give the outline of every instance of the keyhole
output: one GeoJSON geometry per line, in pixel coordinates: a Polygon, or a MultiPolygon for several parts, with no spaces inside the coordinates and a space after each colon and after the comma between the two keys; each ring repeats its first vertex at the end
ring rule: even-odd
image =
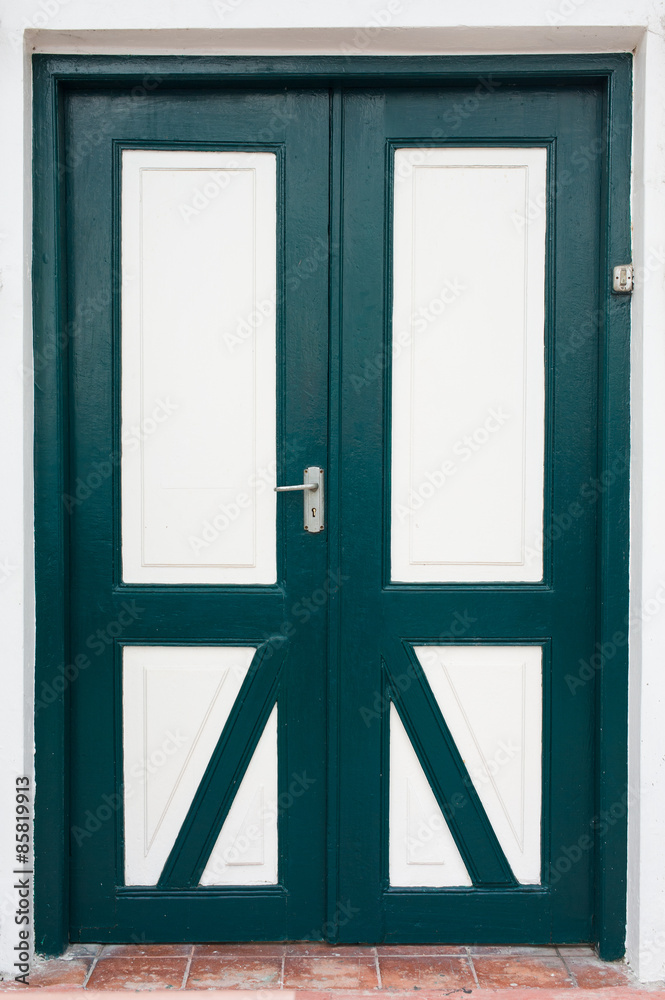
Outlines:
{"type": "Polygon", "coordinates": [[[316,508],[314,507],[311,508],[312,512],[312,517],[316,517],[316,508]]]}

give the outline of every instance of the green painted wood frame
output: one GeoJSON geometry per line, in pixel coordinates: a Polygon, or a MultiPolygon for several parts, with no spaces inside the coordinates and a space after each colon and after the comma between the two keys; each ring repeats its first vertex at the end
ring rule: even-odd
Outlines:
{"type": "MultiPolygon", "coordinates": [[[[471,82],[484,75],[516,83],[591,79],[603,87],[607,143],[603,158],[603,244],[601,252],[606,278],[598,292],[601,323],[599,430],[599,469],[609,470],[613,457],[629,451],[629,364],[630,298],[611,295],[610,267],[630,260],[630,162],[632,59],[629,54],[592,55],[373,57],[220,57],[39,55],[34,57],[34,213],[33,292],[35,369],[35,525],[37,622],[36,651],[36,807],[35,830],[36,896],[36,950],[59,954],[68,942],[68,679],[54,683],[67,660],[67,523],[61,499],[67,472],[67,335],[62,291],[66,279],[62,219],[62,100],[69,88],[89,88],[112,84],[143,95],[157,76],[161,86],[189,87],[221,80],[226,84],[297,82],[330,88],[333,135],[341,123],[341,86],[471,82]]],[[[626,637],[628,600],[629,483],[627,472],[610,477],[599,499],[597,627],[600,644],[611,641],[616,632],[626,637]]],[[[611,670],[598,670],[596,686],[596,816],[627,800],[627,643],[616,644],[611,670]]],[[[615,821],[596,824],[594,934],[601,957],[614,960],[624,953],[626,878],[626,809],[615,821]]],[[[330,573],[339,571],[340,554],[336,504],[339,488],[339,364],[340,300],[330,295],[330,451],[328,520],[330,573]]],[[[339,601],[334,594],[330,602],[329,761],[329,818],[336,816],[338,735],[337,728],[339,601]]],[[[339,230],[341,206],[341,167],[339,147],[333,143],[331,170],[331,290],[339,286],[339,230]]],[[[333,818],[328,830],[328,915],[331,928],[337,926],[338,842],[333,818]]]]}

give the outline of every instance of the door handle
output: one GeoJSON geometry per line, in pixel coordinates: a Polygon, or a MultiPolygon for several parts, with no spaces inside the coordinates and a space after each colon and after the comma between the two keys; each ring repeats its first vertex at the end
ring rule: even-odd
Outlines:
{"type": "Polygon", "coordinates": [[[304,470],[304,482],[300,484],[274,487],[275,492],[289,492],[302,491],[304,502],[304,530],[310,532],[318,532],[324,530],[324,470],[318,467],[309,467],[304,470]]]}
{"type": "Polygon", "coordinates": [[[306,490],[314,491],[319,488],[317,483],[305,483],[303,484],[275,487],[275,492],[282,492],[306,490]]]}

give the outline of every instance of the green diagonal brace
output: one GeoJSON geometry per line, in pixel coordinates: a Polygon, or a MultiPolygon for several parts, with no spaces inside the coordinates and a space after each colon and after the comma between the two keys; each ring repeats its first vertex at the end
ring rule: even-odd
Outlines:
{"type": "Polygon", "coordinates": [[[241,782],[276,701],[285,654],[282,648],[269,640],[257,649],[245,679],[194,797],[184,822],[162,871],[158,885],[163,888],[186,888],[198,885],[241,782]]]}
{"type": "Polygon", "coordinates": [[[412,647],[396,642],[391,646],[390,656],[384,660],[384,669],[388,684],[388,694],[397,710],[472,880],[475,886],[516,886],[517,882],[479,798],[471,779],[412,647]],[[397,674],[395,669],[399,660],[408,659],[407,673],[397,674]]]}

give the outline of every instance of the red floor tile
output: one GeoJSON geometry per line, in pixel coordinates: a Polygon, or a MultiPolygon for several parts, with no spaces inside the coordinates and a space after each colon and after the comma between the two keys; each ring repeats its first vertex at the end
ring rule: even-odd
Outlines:
{"type": "Polygon", "coordinates": [[[89,989],[115,989],[148,990],[162,988],[180,989],[187,965],[187,958],[174,958],[145,956],[136,958],[124,957],[112,957],[98,960],[87,985],[89,989]]]}
{"type": "Polygon", "coordinates": [[[62,959],[83,958],[93,958],[97,956],[103,947],[101,944],[76,943],[69,946],[62,959]]]}
{"type": "Polygon", "coordinates": [[[630,985],[631,979],[625,966],[618,964],[605,964],[596,959],[590,957],[580,958],[575,958],[565,955],[565,962],[580,988],[587,989],[594,989],[630,985]]]}
{"type": "MultiPolygon", "coordinates": [[[[389,991],[374,991],[374,993],[346,992],[339,991],[331,994],[332,1000],[391,1000],[457,1000],[665,1000],[665,989],[655,990],[646,987],[640,988],[612,987],[596,990],[586,990],[570,988],[546,988],[514,987],[503,989],[476,989],[469,991],[443,990],[424,990],[412,993],[389,991]]],[[[299,992],[293,1000],[300,1000],[299,992]]]]}
{"type": "Polygon", "coordinates": [[[378,979],[375,960],[362,957],[323,957],[319,958],[287,957],[285,961],[284,988],[289,989],[327,990],[334,989],[378,989],[378,979]]]}
{"type": "Polygon", "coordinates": [[[259,990],[280,988],[282,965],[282,959],[276,957],[252,958],[201,956],[195,956],[192,961],[185,989],[240,989],[259,990]]]}
{"type": "MultiPolygon", "coordinates": [[[[29,988],[46,988],[50,990],[58,989],[67,990],[82,988],[92,965],[92,958],[88,959],[53,959],[43,962],[36,962],[28,977],[29,983],[29,988]]],[[[0,983],[0,990],[7,991],[17,989],[26,989],[25,985],[11,978],[0,983]]]]}
{"type": "Polygon", "coordinates": [[[192,944],[170,944],[115,944],[104,946],[100,954],[100,959],[125,957],[136,958],[147,956],[154,957],[177,958],[188,958],[192,951],[192,944]]]}
{"type": "Polygon", "coordinates": [[[194,956],[217,957],[228,957],[232,956],[245,957],[282,957],[285,951],[285,943],[213,943],[194,945],[194,956]]]}
{"type": "Polygon", "coordinates": [[[555,946],[547,945],[541,945],[508,946],[502,945],[468,945],[470,955],[486,956],[490,957],[495,956],[505,957],[510,956],[534,956],[558,959],[557,950],[555,946]]]}
{"type": "Polygon", "coordinates": [[[390,957],[380,956],[379,961],[382,988],[386,990],[453,989],[475,988],[475,982],[469,961],[465,958],[443,957],[390,957]]]}
{"type": "Polygon", "coordinates": [[[374,959],[375,951],[374,946],[364,945],[331,945],[325,942],[298,942],[286,944],[286,955],[293,957],[361,957],[374,959]]]}
{"type": "Polygon", "coordinates": [[[574,986],[561,959],[526,955],[520,956],[516,954],[502,957],[473,956],[473,961],[480,988],[489,989],[505,989],[514,987],[565,988],[574,986]]]}
{"type": "MultiPolygon", "coordinates": [[[[290,991],[283,992],[280,997],[275,997],[275,1000],[281,1000],[285,998],[296,1000],[338,1000],[342,994],[323,991],[316,991],[304,989],[296,992],[290,991]]],[[[359,1000],[365,995],[359,992],[350,994],[354,1000],[359,1000]]],[[[376,1000],[376,994],[372,994],[372,1000],[376,1000]]]]}
{"type": "Polygon", "coordinates": [[[557,946],[557,951],[564,956],[569,955],[572,957],[597,957],[593,947],[586,945],[569,945],[567,946],[557,946]]]}
{"type": "MultiPolygon", "coordinates": [[[[168,995],[181,989],[191,957],[191,967],[186,990],[229,990],[239,1000],[261,1000],[261,991],[270,991],[285,1000],[403,1000],[417,991],[420,1000],[443,1000],[454,992],[456,1000],[474,1000],[581,1000],[665,1000],[665,989],[640,989],[623,963],[602,963],[589,947],[568,948],[432,945],[333,946],[319,942],[281,943],[249,943],[243,944],[167,945],[73,945],[62,959],[37,960],[30,975],[30,987],[63,993],[90,990],[153,990],[153,1000],[168,1000],[168,995]],[[474,965],[481,988],[475,986],[474,965]]],[[[0,994],[27,988],[11,978],[0,983],[0,994]]]]}
{"type": "Polygon", "coordinates": [[[447,956],[451,955],[462,956],[466,955],[466,947],[462,945],[405,945],[392,944],[377,946],[376,951],[379,956],[447,956]]]}

